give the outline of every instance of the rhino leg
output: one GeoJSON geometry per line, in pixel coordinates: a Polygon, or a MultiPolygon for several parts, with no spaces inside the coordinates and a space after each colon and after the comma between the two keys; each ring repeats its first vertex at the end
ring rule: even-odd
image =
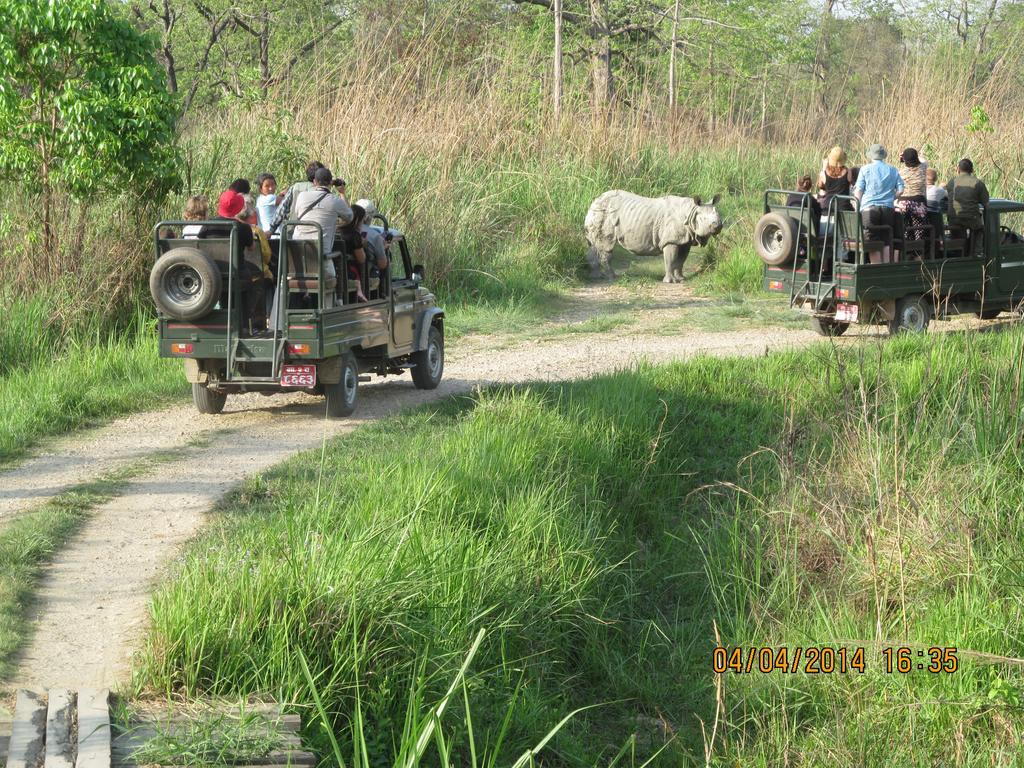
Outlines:
{"type": "Polygon", "coordinates": [[[668,244],[663,249],[663,255],[665,274],[663,278],[663,283],[671,283],[682,281],[676,278],[675,273],[677,262],[681,269],[681,263],[678,255],[680,248],[677,244],[668,244]]]}
{"type": "Polygon", "coordinates": [[[676,282],[683,282],[683,266],[688,256],[690,249],[690,245],[681,245],[677,247],[676,256],[672,263],[672,274],[676,282]]]}
{"type": "Polygon", "coordinates": [[[587,262],[590,267],[590,275],[591,279],[598,279],[607,276],[613,280],[616,276],[610,265],[610,261],[611,249],[607,249],[599,246],[592,246],[588,250],[586,256],[587,262]]]}

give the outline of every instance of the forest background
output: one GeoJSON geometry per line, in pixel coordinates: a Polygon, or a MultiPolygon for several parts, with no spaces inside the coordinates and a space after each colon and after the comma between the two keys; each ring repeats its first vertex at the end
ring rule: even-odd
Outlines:
{"type": "Polygon", "coordinates": [[[16,287],[73,294],[74,302],[59,302],[62,332],[86,317],[115,321],[135,304],[148,256],[147,235],[158,214],[175,215],[185,194],[216,194],[233,176],[274,172],[283,186],[299,178],[307,156],[320,156],[413,233],[440,289],[492,289],[456,269],[477,268],[500,277],[511,262],[533,260],[502,245],[513,228],[545,236],[560,252],[545,262],[557,273],[574,272],[580,259],[580,220],[591,195],[606,186],[633,186],[638,192],[745,195],[772,182],[791,185],[794,171],[813,172],[816,159],[835,142],[849,144],[854,162],[867,142],[916,145],[942,169],[967,152],[1004,193],[1013,194],[1024,171],[1019,119],[1024,91],[1021,66],[1024,7],[1004,0],[934,0],[893,4],[860,0],[718,2],[611,0],[464,0],[353,0],[326,4],[309,0],[135,0],[113,6],[149,37],[174,107],[176,161],[164,174],[171,197],[126,184],[114,175],[76,195],[73,185],[54,183],[55,240],[45,244],[39,229],[39,172],[9,172],[0,219],[0,264],[16,287]],[[732,160],[713,176],[694,167],[695,160],[732,160]],[[793,166],[793,150],[806,153],[800,167],[793,166]]]}

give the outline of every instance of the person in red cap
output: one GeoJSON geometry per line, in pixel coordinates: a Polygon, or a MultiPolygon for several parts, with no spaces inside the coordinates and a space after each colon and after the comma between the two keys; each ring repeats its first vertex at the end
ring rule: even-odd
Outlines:
{"type": "Polygon", "coordinates": [[[245,207],[245,199],[239,192],[229,189],[221,193],[218,203],[218,220],[224,220],[224,224],[205,225],[199,230],[198,238],[228,238],[235,232],[237,277],[241,282],[243,327],[252,335],[259,335],[265,332],[265,313],[259,311],[265,302],[262,270],[254,268],[255,256],[252,264],[246,257],[250,253],[254,253],[254,235],[251,227],[239,218],[245,207]]]}

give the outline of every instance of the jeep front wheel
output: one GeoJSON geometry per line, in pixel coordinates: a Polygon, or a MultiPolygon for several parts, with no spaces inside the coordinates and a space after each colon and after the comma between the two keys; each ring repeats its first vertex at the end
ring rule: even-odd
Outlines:
{"type": "Polygon", "coordinates": [[[226,402],[227,393],[212,390],[203,384],[193,383],[192,388],[193,401],[198,411],[204,414],[218,414],[222,412],[226,402]]]}
{"type": "Polygon", "coordinates": [[[895,315],[889,323],[889,329],[891,336],[906,332],[917,333],[922,333],[927,330],[932,316],[932,308],[930,303],[924,296],[915,294],[906,296],[897,300],[895,306],[895,315]]]}
{"type": "Polygon", "coordinates": [[[436,326],[432,326],[429,330],[426,348],[412,355],[412,377],[416,388],[427,390],[435,389],[442,379],[444,366],[444,351],[443,336],[436,326]]]}
{"type": "Polygon", "coordinates": [[[323,386],[326,399],[327,414],[332,417],[345,417],[351,415],[355,410],[358,398],[358,366],[355,358],[350,352],[341,357],[341,374],[338,383],[325,383],[323,386]]]}

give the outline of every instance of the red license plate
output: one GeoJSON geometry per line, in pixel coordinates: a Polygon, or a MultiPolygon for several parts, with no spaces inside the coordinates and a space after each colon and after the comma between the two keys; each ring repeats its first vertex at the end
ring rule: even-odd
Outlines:
{"type": "Polygon", "coordinates": [[[835,319],[841,322],[857,322],[859,315],[859,304],[845,304],[839,303],[836,308],[835,319]]]}
{"type": "Polygon", "coordinates": [[[281,380],[281,387],[307,388],[313,388],[316,384],[316,365],[285,365],[282,367],[281,380]]]}

